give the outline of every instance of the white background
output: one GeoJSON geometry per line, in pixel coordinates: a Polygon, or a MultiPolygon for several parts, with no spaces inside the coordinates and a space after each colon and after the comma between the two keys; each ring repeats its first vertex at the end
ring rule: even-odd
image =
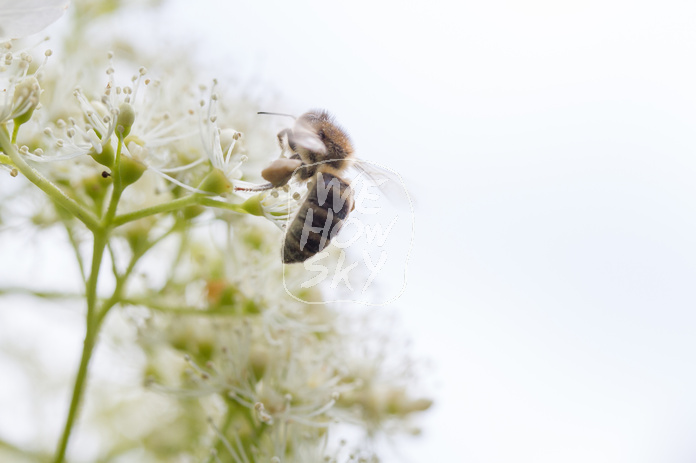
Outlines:
{"type": "Polygon", "coordinates": [[[696,284],[696,4],[685,1],[468,1],[234,2],[177,0],[149,19],[150,33],[184,37],[201,53],[197,58],[220,70],[221,81],[228,74],[277,94],[281,103],[267,110],[300,113],[315,106],[330,109],[353,136],[359,156],[400,170],[416,202],[416,240],[405,293],[397,303],[403,330],[413,338],[416,355],[432,360],[434,408],[423,420],[424,435],[402,447],[403,456],[392,461],[685,463],[696,460],[696,284]]]}

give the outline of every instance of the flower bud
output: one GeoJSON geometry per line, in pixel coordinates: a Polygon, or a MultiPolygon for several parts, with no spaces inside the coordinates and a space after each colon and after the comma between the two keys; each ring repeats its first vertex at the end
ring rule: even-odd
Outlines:
{"type": "Polygon", "coordinates": [[[132,106],[128,103],[122,103],[119,107],[119,114],[117,119],[116,130],[119,135],[124,138],[129,134],[135,119],[135,112],[132,106]]]}
{"type": "Polygon", "coordinates": [[[219,195],[229,192],[231,190],[232,186],[230,182],[225,175],[220,169],[213,168],[205,177],[198,187],[199,189],[212,194],[219,195]]]}
{"type": "Polygon", "coordinates": [[[104,177],[100,174],[85,178],[82,185],[84,191],[94,202],[99,207],[101,207],[107,193],[109,185],[112,183],[110,176],[104,177]]]}
{"type": "Polygon", "coordinates": [[[18,126],[28,121],[31,117],[35,108],[38,107],[41,88],[37,79],[33,76],[29,76],[16,85],[13,97],[12,105],[14,117],[15,126],[18,126]]]}
{"type": "Polygon", "coordinates": [[[125,156],[121,156],[119,174],[124,187],[136,182],[143,174],[147,168],[144,164],[134,159],[125,156]]]}
{"type": "Polygon", "coordinates": [[[109,168],[113,167],[114,162],[115,158],[115,153],[113,148],[110,143],[106,143],[102,148],[101,153],[97,153],[97,152],[93,147],[88,154],[98,163],[104,166],[109,168]]]}
{"type": "Polygon", "coordinates": [[[260,216],[264,216],[263,212],[262,201],[265,195],[261,194],[253,196],[245,201],[241,206],[243,210],[252,215],[260,216]]]}
{"type": "Polygon", "coordinates": [[[127,241],[131,249],[135,254],[145,249],[148,244],[149,240],[150,224],[142,223],[144,221],[139,221],[126,228],[124,233],[127,241]]]}

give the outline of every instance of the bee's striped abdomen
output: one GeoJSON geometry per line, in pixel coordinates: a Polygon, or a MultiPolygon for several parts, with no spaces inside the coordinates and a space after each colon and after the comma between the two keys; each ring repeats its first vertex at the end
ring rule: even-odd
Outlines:
{"type": "Polygon", "coordinates": [[[290,263],[302,262],[324,249],[338,232],[353,207],[353,192],[350,186],[341,178],[329,173],[320,172],[310,181],[308,195],[287,230],[282,251],[283,263],[290,263]]]}

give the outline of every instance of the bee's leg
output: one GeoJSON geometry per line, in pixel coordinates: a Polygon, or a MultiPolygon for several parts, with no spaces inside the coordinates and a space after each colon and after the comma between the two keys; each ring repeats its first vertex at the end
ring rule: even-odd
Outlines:
{"type": "Polygon", "coordinates": [[[296,169],[295,173],[296,177],[302,180],[307,180],[313,177],[316,172],[316,166],[307,165],[302,159],[298,153],[294,153],[289,159],[292,160],[296,160],[302,162],[301,166],[296,169]]]}
{"type": "Polygon", "coordinates": [[[295,145],[294,141],[291,142],[293,135],[293,130],[287,128],[280,131],[277,135],[278,142],[280,147],[282,151],[285,151],[284,139],[287,139],[287,143],[291,150],[295,153],[294,146],[295,145]]]}
{"type": "Polygon", "coordinates": [[[298,159],[279,158],[261,172],[262,177],[274,187],[279,187],[285,185],[296,171],[303,165],[302,161],[298,159]]]}

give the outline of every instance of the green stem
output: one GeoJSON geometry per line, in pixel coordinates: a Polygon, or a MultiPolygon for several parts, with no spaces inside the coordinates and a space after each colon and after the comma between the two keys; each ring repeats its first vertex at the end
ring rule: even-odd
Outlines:
{"type": "Polygon", "coordinates": [[[146,208],[136,211],[116,216],[112,222],[114,226],[119,226],[129,222],[154,215],[159,213],[168,212],[190,206],[197,205],[215,207],[241,213],[247,213],[239,204],[229,203],[222,201],[216,200],[197,194],[193,194],[188,196],[182,197],[171,201],[146,208]]]}
{"type": "Polygon", "coordinates": [[[90,276],[87,282],[86,290],[87,308],[87,326],[93,325],[96,311],[97,295],[97,286],[100,268],[103,256],[108,240],[107,232],[103,231],[100,231],[94,234],[94,239],[92,265],[90,272],[90,276]]]}
{"type": "Polygon", "coordinates": [[[15,123],[13,127],[12,135],[11,139],[12,143],[16,143],[16,140],[18,133],[19,128],[21,124],[19,124],[15,123]]]}
{"type": "Polygon", "coordinates": [[[123,274],[119,276],[114,268],[114,274],[116,277],[116,285],[112,296],[104,302],[100,310],[97,315],[97,321],[99,326],[112,307],[119,303],[124,303],[123,296],[123,291],[127,282],[127,281],[140,257],[151,248],[153,244],[152,244],[143,248],[142,252],[134,254],[131,259],[127,268],[123,274]]]}
{"type": "Polygon", "coordinates": [[[223,201],[215,200],[211,198],[201,196],[198,201],[197,204],[210,207],[215,207],[241,213],[249,213],[244,209],[243,209],[241,204],[228,203],[223,201]]]}
{"type": "Polygon", "coordinates": [[[83,283],[86,283],[86,275],[83,260],[79,248],[79,244],[73,231],[70,225],[68,220],[63,220],[64,225],[68,236],[69,241],[72,247],[79,267],[81,279],[83,283]]]}
{"type": "Polygon", "coordinates": [[[62,299],[80,299],[84,297],[84,295],[79,293],[66,293],[55,291],[37,291],[21,287],[0,287],[0,296],[16,294],[27,295],[43,299],[53,299],[57,300],[62,299]]]}
{"type": "Polygon", "coordinates": [[[132,212],[116,216],[112,222],[114,226],[119,226],[129,222],[164,212],[167,212],[181,208],[197,204],[197,195],[190,195],[167,202],[132,212]]]}
{"type": "Polygon", "coordinates": [[[36,170],[27,163],[14,147],[10,140],[7,129],[4,125],[0,127],[0,147],[11,160],[19,171],[30,181],[43,191],[53,200],[58,204],[66,209],[87,226],[91,230],[98,229],[99,223],[95,215],[83,207],[54,184],[44,177],[36,170]]]}
{"type": "MultiPolygon", "coordinates": [[[[227,401],[227,411],[224,417],[222,422],[218,428],[219,433],[223,436],[225,436],[229,428],[232,423],[235,416],[235,410],[232,404],[227,401]]],[[[213,446],[213,448],[218,456],[221,454],[225,446],[224,442],[220,436],[218,436],[213,446]]],[[[214,455],[211,451],[211,455],[207,459],[206,463],[212,463],[213,461],[214,455]]]]}
{"type": "Polygon", "coordinates": [[[97,287],[102,259],[108,243],[108,239],[119,201],[123,191],[123,187],[119,173],[119,164],[122,141],[120,138],[113,173],[113,188],[108,208],[101,221],[92,229],[94,237],[92,260],[90,275],[86,285],[87,312],[86,317],[86,331],[81,360],[74,386],[68,415],[54,462],[59,463],[63,462],[70,437],[84,390],[86,381],[89,363],[95,346],[99,329],[109,309],[117,303],[126,277],[119,279],[117,274],[117,285],[111,298],[105,302],[100,312],[97,308],[97,287]]]}
{"type": "Polygon", "coordinates": [[[14,167],[14,163],[11,159],[11,158],[6,155],[2,153],[0,153],[0,164],[3,164],[8,165],[14,167]]]}
{"type": "Polygon", "coordinates": [[[76,419],[77,411],[86,380],[88,367],[93,351],[96,335],[93,328],[89,328],[84,341],[82,355],[73,390],[69,411],[58,448],[54,460],[55,463],[63,463],[67,447],[75,419],[76,419]]]}
{"type": "Polygon", "coordinates": [[[75,381],[68,414],[54,462],[63,463],[67,447],[85,386],[89,364],[96,342],[101,319],[96,318],[97,285],[102,259],[107,241],[107,232],[102,229],[94,233],[94,243],[90,275],[86,287],[87,310],[86,321],[86,331],[80,363],[75,381]]]}
{"type": "Polygon", "coordinates": [[[114,226],[113,221],[116,214],[117,206],[124,189],[120,173],[120,162],[122,146],[122,139],[119,137],[114,167],[112,171],[113,185],[112,192],[107,211],[102,219],[102,226],[105,228],[110,228],[114,226]]]}
{"type": "Polygon", "coordinates": [[[112,295],[109,299],[103,302],[101,309],[97,311],[97,286],[99,271],[104,252],[107,246],[107,232],[101,231],[95,234],[93,257],[90,277],[87,283],[87,289],[86,293],[88,306],[87,321],[87,332],[85,338],[82,356],[75,383],[68,416],[57,454],[54,463],[61,463],[64,459],[69,439],[77,414],[81,397],[83,393],[90,359],[96,344],[97,335],[104,320],[110,309],[122,301],[122,294],[126,283],[140,257],[159,240],[155,241],[138,253],[133,256],[124,274],[120,276],[116,275],[117,279],[116,286],[112,295]]]}
{"type": "Polygon", "coordinates": [[[109,205],[108,209],[102,221],[102,226],[110,228],[113,227],[113,221],[116,213],[116,209],[121,196],[123,192],[120,184],[117,184],[116,180],[115,180],[109,205]]]}

